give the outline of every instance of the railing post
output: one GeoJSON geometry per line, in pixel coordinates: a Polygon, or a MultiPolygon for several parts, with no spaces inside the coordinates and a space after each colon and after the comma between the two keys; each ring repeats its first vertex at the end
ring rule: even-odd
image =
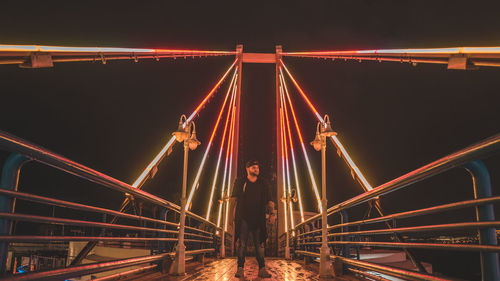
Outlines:
{"type": "MultiPolygon", "coordinates": [[[[481,160],[475,160],[477,161],[470,162],[464,165],[465,169],[471,174],[473,179],[474,195],[475,199],[490,197],[492,196],[490,176],[487,168],[481,160]]],[[[480,255],[482,280],[489,281],[500,280],[499,260],[498,253],[494,252],[481,252],[480,255]]],[[[488,228],[479,229],[479,244],[484,245],[497,245],[496,229],[492,227],[488,228]]],[[[495,221],[493,205],[491,204],[486,205],[480,205],[476,207],[476,221],[495,221]]]]}
{"type": "MultiPolygon", "coordinates": [[[[4,164],[0,181],[0,188],[4,189],[17,191],[20,171],[23,165],[31,160],[31,159],[23,155],[15,153],[11,153],[4,164]]],[[[16,198],[10,198],[6,196],[0,196],[0,212],[14,212],[16,198]]],[[[3,273],[6,271],[6,263],[9,242],[0,242],[0,272],[3,273]]],[[[10,235],[12,231],[12,222],[6,219],[2,219],[0,222],[0,235],[10,235]]]]}

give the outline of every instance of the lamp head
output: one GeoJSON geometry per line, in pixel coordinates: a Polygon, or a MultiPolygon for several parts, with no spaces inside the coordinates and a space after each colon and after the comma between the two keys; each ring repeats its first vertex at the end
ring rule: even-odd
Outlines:
{"type": "Polygon", "coordinates": [[[178,142],[182,142],[188,138],[189,132],[188,134],[189,125],[183,126],[185,122],[186,118],[185,115],[182,115],[179,121],[178,127],[177,129],[173,134],[178,142]]]}
{"type": "Polygon", "coordinates": [[[326,137],[330,137],[338,134],[331,128],[331,126],[330,121],[328,115],[325,115],[325,119],[324,117],[325,122],[325,126],[321,125],[321,135],[326,137]]]}
{"type": "Polygon", "coordinates": [[[322,142],[318,128],[316,134],[316,135],[314,140],[310,142],[310,143],[316,151],[320,151],[322,146],[322,142]]]}
{"type": "MultiPolygon", "coordinates": [[[[188,145],[190,149],[190,150],[194,150],[202,143],[197,139],[196,134],[195,128],[193,128],[193,131],[190,138],[186,141],[188,141],[188,145]]],[[[194,123],[193,124],[194,126],[194,123]]]]}

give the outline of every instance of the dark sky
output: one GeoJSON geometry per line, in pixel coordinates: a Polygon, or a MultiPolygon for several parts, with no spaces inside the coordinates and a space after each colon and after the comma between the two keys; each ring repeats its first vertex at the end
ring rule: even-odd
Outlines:
{"type": "MultiPolygon", "coordinates": [[[[245,5],[235,2],[215,3],[211,1],[95,2],[67,2],[55,4],[47,1],[2,5],[0,20],[0,43],[82,46],[142,47],[233,50],[240,42],[248,52],[274,52],[276,44],[283,44],[283,51],[474,46],[500,46],[500,19],[497,7],[473,4],[461,5],[457,1],[423,2],[350,0],[346,1],[304,1],[296,4],[289,1],[250,1],[245,5]]],[[[13,65],[0,66],[1,92],[0,129],[31,141],[130,184],[170,137],[181,114],[189,114],[232,61],[231,57],[131,62],[117,61],[103,65],[99,63],[60,63],[49,69],[21,69],[13,65]]],[[[328,62],[319,60],[286,58],[285,62],[321,112],[331,114],[334,128],[372,185],[376,186],[441,157],[499,132],[500,121],[499,69],[485,68],[474,71],[448,71],[445,66],[380,63],[328,62]]],[[[274,103],[274,67],[270,65],[244,65],[241,135],[241,159],[256,156],[265,164],[264,171],[269,177],[273,174],[275,140],[274,103]]],[[[89,183],[36,164],[29,164],[23,171],[20,188],[106,206],[117,204],[123,197],[89,183]]],[[[387,209],[398,210],[472,198],[471,180],[463,170],[457,169],[382,199],[387,209]]],[[[180,189],[182,158],[181,146],[177,145],[172,155],[161,164],[157,177],[145,185],[146,190],[172,200],[180,189]]],[[[328,153],[328,198],[331,205],[360,193],[361,189],[350,177],[348,170],[330,146],[328,153]]],[[[222,89],[196,120],[200,140],[206,144],[223,94],[222,89]]],[[[314,136],[316,121],[294,91],[296,105],[304,135],[308,143],[314,136]]],[[[486,161],[493,175],[494,193],[498,195],[500,161],[494,157],[486,161]]],[[[204,149],[190,154],[190,183],[204,149]]],[[[319,168],[319,154],[310,149],[314,167],[319,168]]],[[[206,201],[207,188],[202,190],[195,202],[206,201]]],[[[208,162],[212,167],[217,158],[213,152],[208,162]]],[[[303,192],[306,199],[312,195],[310,189],[303,192]]],[[[310,203],[305,209],[315,210],[310,203]]],[[[210,175],[202,184],[209,183],[210,175]]]]}

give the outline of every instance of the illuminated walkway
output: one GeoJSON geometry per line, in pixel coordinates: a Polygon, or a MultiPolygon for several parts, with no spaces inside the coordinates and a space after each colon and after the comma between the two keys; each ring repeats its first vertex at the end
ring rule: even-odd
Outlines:
{"type": "MultiPolygon", "coordinates": [[[[203,267],[199,263],[190,265],[187,269],[187,275],[178,277],[163,275],[158,272],[143,274],[141,277],[137,276],[131,276],[127,279],[119,279],[122,280],[173,280],[177,281],[184,280],[212,280],[216,281],[229,280],[315,280],[320,280],[317,273],[317,269],[305,267],[303,263],[290,260],[266,258],[266,266],[268,270],[272,275],[272,278],[258,278],[258,266],[255,258],[247,258],[245,266],[245,278],[236,278],[234,275],[237,269],[237,262],[236,258],[227,258],[208,261],[203,267]]],[[[350,280],[346,278],[340,279],[327,279],[330,280],[350,280]]]]}

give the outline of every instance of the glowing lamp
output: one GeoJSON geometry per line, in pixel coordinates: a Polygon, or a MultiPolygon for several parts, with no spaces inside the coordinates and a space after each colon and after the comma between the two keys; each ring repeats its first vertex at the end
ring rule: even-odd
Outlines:
{"type": "Polygon", "coordinates": [[[184,115],[183,114],[180,118],[178,127],[176,131],[171,134],[175,136],[175,137],[178,142],[182,142],[188,138],[189,134],[190,133],[186,130],[186,126],[184,124],[186,120],[186,116],[184,115]]]}
{"type": "Polygon", "coordinates": [[[314,148],[316,151],[320,151],[321,150],[322,142],[320,135],[319,130],[317,130],[316,135],[314,140],[309,143],[314,147],[314,148]]]}
{"type": "Polygon", "coordinates": [[[194,129],[190,139],[188,141],[188,145],[190,149],[191,150],[195,150],[201,143],[196,137],[196,132],[194,129]]]}
{"type": "Polygon", "coordinates": [[[326,114],[324,118],[326,126],[321,126],[321,135],[324,136],[329,137],[337,135],[337,134],[331,127],[330,121],[329,120],[329,116],[327,115],[326,114]]]}

